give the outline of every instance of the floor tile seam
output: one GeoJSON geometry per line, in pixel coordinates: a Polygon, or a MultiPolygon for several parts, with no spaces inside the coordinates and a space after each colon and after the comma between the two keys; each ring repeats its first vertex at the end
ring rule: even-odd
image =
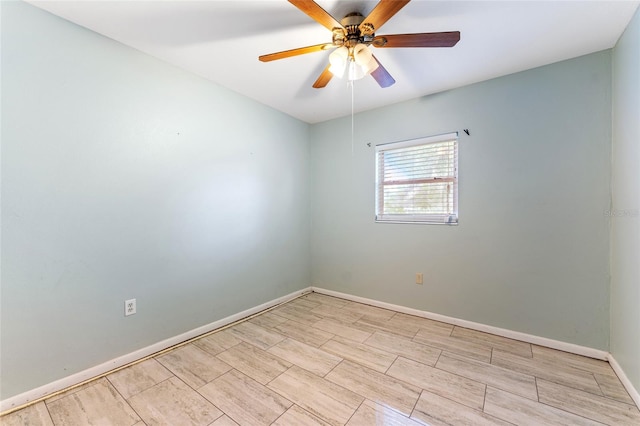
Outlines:
{"type": "MultiPolygon", "coordinates": [[[[465,337],[457,336],[453,336],[455,329],[465,329],[473,331],[473,332],[482,333],[495,338],[499,341],[506,344],[511,342],[516,343],[527,345],[532,356],[527,358],[533,357],[533,351],[531,347],[533,345],[529,342],[528,342],[494,334],[486,331],[482,331],[456,325],[454,325],[454,328],[451,333],[451,337],[454,337],[460,339],[465,339],[465,337]]],[[[492,347],[496,347],[493,342],[483,340],[479,337],[475,338],[471,337],[470,340],[476,342],[480,344],[488,344],[492,346],[492,347]]]]}
{"type": "MultiPolygon", "coordinates": [[[[575,416],[583,418],[587,420],[595,422],[600,424],[607,425],[607,423],[604,423],[598,420],[588,417],[584,415],[572,412],[557,406],[552,405],[542,401],[538,400],[538,403],[547,407],[561,411],[569,414],[575,416]]],[[[516,395],[512,393],[504,390],[498,389],[509,394],[514,395],[516,395]]],[[[536,387],[537,389],[537,384],[536,387]]]]}
{"type": "MultiPolygon", "coordinates": [[[[359,405],[361,405],[367,400],[371,400],[365,395],[353,389],[351,389],[341,384],[334,381],[329,378],[325,378],[330,382],[347,390],[363,398],[363,402],[359,405]]],[[[418,386],[411,384],[400,379],[392,378],[412,387],[418,388],[420,391],[417,398],[414,404],[414,408],[419,399],[423,389],[418,386]]],[[[398,409],[392,406],[388,405],[383,405],[387,408],[404,417],[408,417],[398,409]]],[[[391,377],[393,376],[388,376],[391,377]]],[[[371,401],[374,402],[376,401],[371,401]]]]}
{"type": "MultiPolygon", "coordinates": [[[[521,356],[497,347],[492,344],[488,342],[471,340],[461,337],[451,335],[447,336],[441,336],[434,333],[433,335],[437,337],[447,337],[455,341],[460,342],[474,346],[480,349],[487,349],[493,352],[493,349],[497,349],[515,356],[521,356]]],[[[431,330],[421,328],[422,331],[430,332],[431,330]]],[[[522,358],[527,358],[526,356],[522,358]]]]}
{"type": "MultiPolygon", "coordinates": [[[[328,356],[335,356],[341,359],[341,361],[345,359],[342,356],[329,352],[323,349],[322,350],[322,345],[318,347],[312,345],[308,343],[303,342],[297,339],[290,337],[286,337],[289,339],[294,341],[299,344],[309,346],[309,347],[317,350],[328,356]]],[[[289,361],[285,360],[277,355],[272,353],[268,350],[264,351],[267,352],[273,356],[274,356],[280,359],[293,365],[298,365],[289,361]]],[[[303,367],[299,366],[298,367],[305,369],[303,367]]],[[[276,346],[278,345],[273,345],[276,346]]]]}
{"type": "Polygon", "coordinates": [[[222,351],[215,353],[201,347],[196,344],[198,341],[196,340],[193,342],[195,346],[212,356],[217,356],[217,355],[226,351],[238,345],[244,341],[238,338],[239,342],[227,348],[224,348],[222,351]]]}
{"type": "MultiPolygon", "coordinates": [[[[559,355],[558,358],[564,357],[568,359],[567,361],[561,361],[570,368],[594,374],[600,374],[612,377],[618,377],[613,368],[608,360],[596,359],[590,357],[555,349],[545,346],[532,344],[532,350],[534,346],[542,348],[546,350],[555,350],[566,355],[559,355]],[[609,368],[599,373],[594,371],[593,368],[601,368],[603,363],[607,364],[609,368]],[[571,359],[578,361],[583,359],[583,365],[573,365],[571,359]],[[590,363],[598,363],[591,366],[587,365],[590,363]]],[[[539,355],[537,356],[533,355],[532,358],[534,360],[554,362],[553,355],[539,355]]]]}
{"type": "MultiPolygon", "coordinates": [[[[610,396],[606,395],[602,389],[602,387],[595,374],[595,372],[593,375],[595,380],[599,387],[603,397],[607,398],[630,405],[635,406],[640,412],[640,408],[636,406],[635,402],[630,403],[610,396]]],[[[618,378],[618,380],[622,388],[627,396],[633,401],[626,388],[622,384],[618,378]]]]}
{"type": "MultiPolygon", "coordinates": [[[[47,405],[44,401],[42,401],[45,409],[50,420],[52,425],[57,426],[53,420],[53,418],[50,411],[48,406],[47,405]]],[[[34,405],[35,407],[35,404],[34,405]]]]}
{"type": "MultiPolygon", "coordinates": [[[[422,388],[422,391],[418,400],[419,402],[421,395],[422,397],[422,392],[430,393],[439,397],[447,400],[451,402],[455,405],[460,405],[464,407],[475,411],[479,413],[483,413],[483,411],[459,401],[454,400],[446,396],[439,393],[434,392],[427,389],[422,388]]],[[[485,387],[484,391],[486,395],[486,390],[487,386],[486,384],[481,384],[485,387]]],[[[417,402],[416,405],[417,407],[417,402]]],[[[414,409],[415,411],[415,406],[414,409]]]]}
{"type": "MultiPolygon", "coordinates": [[[[337,335],[337,334],[331,332],[320,328],[315,325],[319,323],[322,321],[322,320],[310,325],[310,327],[314,328],[314,329],[318,330],[332,334],[337,335]]],[[[357,328],[350,327],[348,328],[352,329],[363,332],[364,333],[368,333],[370,336],[366,338],[368,339],[373,334],[362,330],[357,329],[357,328]]],[[[340,326],[345,326],[342,324],[340,324],[340,326]]],[[[323,318],[323,320],[326,319],[328,318],[323,318]]],[[[359,342],[362,343],[364,342],[359,342]]]]}
{"type": "MultiPolygon", "coordinates": [[[[549,407],[560,410],[564,412],[584,418],[591,421],[595,421],[599,423],[603,423],[594,419],[581,415],[572,412],[559,407],[554,406],[541,401],[540,400],[538,384],[538,379],[536,376],[536,391],[538,395],[538,403],[539,403],[548,407],[549,407]]],[[[543,380],[545,379],[540,379],[543,380]]]]}
{"type": "MultiPolygon", "coordinates": [[[[108,376],[105,376],[105,378],[109,384],[118,394],[131,410],[135,413],[138,418],[138,421],[142,421],[146,426],[146,422],[144,422],[143,418],[139,412],[133,407],[129,401],[130,398],[134,396],[135,395],[130,395],[129,399],[125,398],[117,387],[110,381],[108,376]]],[[[160,383],[166,380],[169,380],[171,377],[168,378],[142,391],[135,394],[136,395],[140,394],[146,390],[151,388],[160,383]]],[[[133,424],[135,425],[137,422],[133,424]]]]}
{"type": "Polygon", "coordinates": [[[376,371],[371,368],[348,359],[344,359],[337,364],[329,373],[325,374],[322,378],[327,381],[335,385],[354,393],[359,396],[365,399],[369,399],[366,396],[359,393],[354,390],[349,388],[346,386],[336,382],[332,380],[328,376],[341,364],[345,364],[345,368],[349,368],[348,367],[347,363],[351,362],[360,366],[364,368],[367,368],[373,371],[376,371]]]}
{"type": "Polygon", "coordinates": [[[83,382],[79,384],[73,386],[61,391],[37,400],[32,401],[22,408],[26,408],[39,402],[43,402],[47,405],[54,403],[61,399],[71,396],[77,393],[90,388],[99,384],[101,380],[106,380],[109,384],[115,388],[115,385],[107,377],[119,371],[126,369],[127,367],[122,368],[109,372],[97,377],[83,382]],[[53,398],[57,399],[54,401],[49,401],[53,398]],[[67,395],[63,394],[67,393],[67,395]]]}
{"type": "MultiPolygon", "coordinates": [[[[296,404],[288,398],[266,384],[262,384],[251,377],[236,369],[232,367],[232,369],[217,378],[231,372],[232,370],[239,374],[248,378],[254,381],[266,389],[276,394],[283,399],[292,404],[281,414],[283,414],[291,407],[296,404]]],[[[226,412],[203,394],[198,390],[195,391],[217,409],[227,416],[235,422],[240,424],[230,413],[226,412]]],[[[218,419],[223,416],[220,416],[214,420],[214,422],[218,419]]],[[[204,387],[198,388],[200,389],[205,388],[204,387]]],[[[272,380],[273,382],[277,377],[272,380]]],[[[213,381],[209,383],[208,384],[212,383],[213,381]]]]}
{"type": "MultiPolygon", "coordinates": [[[[484,410],[484,408],[486,404],[486,396],[489,386],[487,386],[485,390],[485,401],[483,404],[483,408],[482,413],[486,415],[504,422],[514,426],[519,425],[504,418],[499,416],[499,415],[488,413],[484,410]]],[[[506,391],[499,389],[502,391],[506,392],[506,391]]]]}
{"type": "MultiPolygon", "coordinates": [[[[124,400],[128,403],[132,398],[145,392],[156,387],[161,384],[170,380],[174,378],[180,381],[181,382],[190,389],[196,391],[197,393],[197,390],[188,385],[186,382],[177,376],[172,373],[171,377],[168,377],[136,393],[129,396],[130,397],[125,399],[123,395],[124,400]]],[[[120,393],[114,384],[113,386],[119,394],[120,393]]]]}
{"type": "MultiPolygon", "coordinates": [[[[631,403],[627,402],[611,397],[610,397],[603,393],[599,394],[591,392],[582,388],[577,387],[577,385],[572,385],[565,382],[560,382],[554,377],[542,377],[537,374],[531,374],[536,380],[536,388],[537,386],[537,379],[542,380],[571,389],[589,394],[595,396],[626,404],[637,408],[635,403],[631,403]]],[[[599,384],[596,379],[596,383],[601,393],[602,391],[599,384]]],[[[493,366],[499,367],[510,370],[508,367],[503,367],[496,365],[493,366]]],[[[518,372],[517,370],[513,370],[511,371],[518,372]]],[[[525,372],[521,374],[526,374],[525,372]]]]}
{"type": "Polygon", "coordinates": [[[640,408],[639,408],[634,404],[636,403],[630,403],[613,398],[606,395],[598,395],[590,393],[590,392],[579,389],[572,388],[572,389],[580,391],[591,394],[592,395],[597,396],[602,398],[613,402],[618,403],[624,404],[632,408],[634,408],[637,413],[640,414],[640,408]]]}
{"type": "MultiPolygon", "coordinates": [[[[562,370],[561,372],[571,376],[574,374],[569,370],[573,370],[581,375],[575,375],[576,378],[583,379],[585,375],[591,375],[593,378],[595,383],[599,385],[599,384],[593,373],[586,371],[572,368],[571,366],[561,365],[559,369],[562,370]]],[[[506,364],[515,364],[516,367],[505,366],[494,363],[493,356],[491,365],[505,369],[511,370],[517,372],[522,372],[514,368],[520,367],[517,363],[513,363],[509,362],[506,364]]],[[[535,365],[530,367],[529,370],[536,370],[547,371],[554,368],[554,366],[535,365]]],[[[533,373],[522,373],[536,376],[543,380],[547,380],[552,381],[552,380],[539,376],[537,371],[533,373]]],[[[605,394],[603,393],[601,396],[605,394]]]]}
{"type": "MultiPolygon", "coordinates": [[[[615,378],[619,380],[619,378],[616,373],[612,370],[611,372],[600,372],[600,373],[591,369],[586,368],[588,367],[583,367],[567,364],[567,366],[573,369],[574,369],[595,375],[595,374],[599,374],[610,377],[615,378]]],[[[605,362],[610,366],[609,361],[602,361],[605,362]]]]}
{"type": "Polygon", "coordinates": [[[522,355],[495,345],[490,342],[474,340],[472,339],[467,339],[463,337],[455,336],[450,336],[451,338],[462,341],[483,347],[491,350],[491,359],[493,356],[493,351],[498,350],[509,354],[515,356],[525,359],[532,359],[532,357],[522,355]]]}
{"type": "MultiPolygon", "coordinates": [[[[389,374],[383,373],[389,377],[404,383],[410,386],[418,388],[420,392],[418,399],[419,401],[422,392],[426,392],[434,394],[450,400],[456,403],[473,409],[479,411],[477,408],[468,405],[458,401],[453,400],[444,396],[440,394],[427,389],[419,385],[389,374]]],[[[439,371],[445,372],[467,380],[471,381],[480,385],[484,387],[483,393],[484,391],[483,398],[486,394],[486,390],[489,385],[480,381],[463,376],[443,370],[439,369],[439,371]]],[[[430,367],[423,363],[418,361],[414,361],[426,366],[430,367]]],[[[435,368],[434,366],[430,368],[435,368]]],[[[414,407],[415,410],[415,404],[414,407]]]]}
{"type": "Polygon", "coordinates": [[[385,370],[385,371],[381,373],[387,376],[392,377],[386,374],[394,363],[395,363],[399,356],[398,354],[394,354],[395,356],[395,358],[393,360],[385,370]]]}
{"type": "Polygon", "coordinates": [[[448,337],[456,337],[454,336],[453,335],[453,334],[456,328],[460,328],[459,326],[455,325],[454,324],[450,331],[448,335],[448,337]]]}
{"type": "Polygon", "coordinates": [[[518,375],[525,376],[532,379],[536,377],[534,374],[525,373],[507,368],[497,365],[489,363],[479,360],[462,355],[453,353],[449,351],[443,351],[444,355],[452,355],[452,358],[459,360],[457,361],[467,362],[468,364],[475,365],[472,363],[476,362],[481,363],[486,365],[486,367],[491,367],[497,369],[502,370],[508,373],[512,373],[518,375]],[[465,359],[458,359],[463,358],[465,359]]]}
{"type": "MultiPolygon", "coordinates": [[[[483,412],[485,412],[486,401],[487,397],[487,391],[489,387],[489,385],[487,384],[485,384],[483,395],[482,409],[480,410],[483,412]]],[[[537,393],[537,388],[536,391],[537,393]]]]}
{"type": "Polygon", "coordinates": [[[324,379],[328,381],[327,376],[335,370],[339,366],[346,361],[349,361],[344,358],[341,357],[341,361],[337,363],[334,367],[323,376],[320,376],[324,379]]]}
{"type": "Polygon", "coordinates": [[[503,348],[495,346],[490,346],[490,347],[492,351],[492,358],[493,356],[493,351],[495,350],[500,351],[509,355],[524,359],[525,360],[533,360],[533,357],[529,356],[525,356],[521,355],[521,354],[506,350],[503,348]]]}
{"type": "Polygon", "coordinates": [[[272,330],[288,321],[292,321],[301,325],[308,325],[299,321],[293,320],[295,319],[288,318],[278,314],[279,313],[275,312],[272,314],[275,315],[285,320],[279,324],[273,327],[269,327],[269,330],[272,330]]]}
{"type": "MultiPolygon", "coordinates": [[[[381,372],[377,371],[366,365],[360,363],[356,361],[348,359],[344,359],[330,371],[327,375],[337,368],[341,364],[350,362],[356,364],[360,367],[365,368],[372,371],[376,373],[382,374],[394,380],[396,380],[410,387],[414,387],[420,390],[425,390],[421,386],[411,383],[403,379],[394,376],[387,373],[388,371],[395,362],[395,359],[391,366],[384,371],[386,372],[381,372]]],[[[400,357],[397,355],[396,359],[400,357]]],[[[345,366],[346,369],[349,366],[345,366]]],[[[427,365],[422,363],[420,364],[427,365]]]]}
{"type": "Polygon", "coordinates": [[[443,353],[447,353],[451,355],[461,357],[490,365],[492,365],[491,364],[483,360],[475,358],[473,358],[469,356],[453,350],[446,348],[431,345],[426,343],[419,342],[413,341],[416,343],[418,343],[429,347],[434,349],[439,350],[443,353]]]}
{"type": "MultiPolygon", "coordinates": [[[[199,388],[194,388],[187,383],[179,377],[175,376],[173,377],[181,382],[188,388],[202,398],[208,403],[220,412],[221,414],[214,419],[210,424],[214,423],[216,421],[220,418],[225,415],[230,416],[206,397],[199,390],[213,381],[207,383],[199,388]]],[[[167,381],[172,379],[172,377],[169,377],[144,390],[133,395],[129,399],[130,399],[147,391],[167,381]]],[[[125,399],[127,403],[136,413],[144,425],[147,425],[142,416],[135,409],[130,403],[128,399],[125,399]]],[[[226,372],[221,375],[217,377],[219,377],[227,373],[226,372]]]]}
{"type": "MultiPolygon", "coordinates": [[[[486,387],[489,386],[499,389],[506,392],[509,390],[505,389],[504,390],[504,386],[499,386],[495,384],[488,383],[462,374],[455,373],[451,371],[440,368],[436,364],[435,368],[442,371],[453,374],[459,377],[466,378],[464,379],[475,381],[473,382],[479,383],[485,386],[485,395],[486,393],[486,387]]],[[[536,388],[536,398],[538,394],[536,382],[535,383],[536,376],[530,376],[534,381],[534,385],[536,388]]],[[[517,395],[530,400],[530,402],[534,400],[521,394],[515,394],[517,395]]],[[[493,373],[489,375],[493,377],[493,373]]]]}
{"type": "MultiPolygon", "coordinates": [[[[525,373],[518,369],[513,368],[508,366],[504,366],[496,364],[491,364],[492,366],[519,373],[524,374],[536,377],[542,380],[546,380],[557,384],[562,385],[578,390],[585,390],[576,387],[575,385],[570,385],[566,383],[561,383],[557,381],[559,379],[555,379],[555,376],[550,376],[551,378],[542,376],[539,371],[525,373]]],[[[591,392],[588,392],[596,395],[598,395],[591,392]]],[[[598,396],[604,396],[603,394],[598,396]]]]}
{"type": "Polygon", "coordinates": [[[292,364],[292,366],[288,368],[284,371],[265,384],[264,385],[260,384],[263,386],[271,390],[279,395],[284,398],[288,400],[290,400],[276,390],[271,387],[270,388],[271,383],[290,371],[291,369],[295,367],[302,368],[294,364],[292,364]]]}
{"type": "MultiPolygon", "coordinates": [[[[564,383],[559,383],[553,376],[552,378],[540,377],[540,379],[576,390],[580,391],[614,401],[623,403],[629,405],[638,409],[637,405],[632,401],[631,403],[612,397],[608,395],[603,392],[602,387],[594,374],[590,372],[601,394],[597,394],[584,389],[578,388],[570,384],[564,383]]],[[[622,383],[620,382],[622,389],[628,394],[628,392],[622,383]]]]}
{"type": "Polygon", "coordinates": [[[425,391],[424,389],[420,388],[421,390],[420,394],[418,396],[408,417],[410,419],[412,419],[416,408],[422,396],[422,395],[425,391]]]}
{"type": "MultiPolygon", "coordinates": [[[[398,381],[410,387],[414,387],[422,391],[423,389],[419,386],[410,383],[402,379],[397,378],[392,376],[385,373],[379,372],[367,366],[348,359],[344,359],[339,363],[328,373],[322,378],[324,378],[332,383],[342,387],[361,396],[366,399],[369,399],[365,396],[360,394],[354,390],[351,389],[334,381],[326,377],[336,369],[342,364],[345,363],[345,364],[350,362],[356,364],[361,367],[383,375],[398,381]]],[[[345,368],[348,368],[348,365],[345,365],[345,368]]]]}
{"type": "Polygon", "coordinates": [[[353,412],[349,417],[349,418],[345,423],[344,421],[344,425],[347,425],[355,415],[365,403],[368,399],[365,397],[363,400],[353,412]]]}
{"type": "MultiPolygon", "coordinates": [[[[430,367],[434,367],[438,361],[441,355],[444,351],[440,349],[434,349],[430,347],[428,349],[433,350],[439,352],[433,365],[428,364],[421,360],[415,358],[420,358],[412,354],[409,354],[403,351],[393,352],[391,354],[396,356],[393,362],[395,362],[399,356],[410,360],[424,364],[430,367]]],[[[385,350],[383,348],[369,344],[366,344],[372,347],[379,350],[385,350]]]]}
{"type": "MultiPolygon", "coordinates": [[[[582,392],[582,393],[597,397],[607,400],[614,403],[619,403],[632,408],[631,412],[632,411],[636,413],[640,418],[640,410],[635,404],[631,404],[611,398],[606,396],[594,394],[580,389],[572,388],[572,387],[557,383],[547,379],[541,378],[540,380],[546,381],[560,386],[569,388],[575,391],[582,392]]],[[[544,401],[540,401],[540,403],[547,405],[569,412],[568,410],[565,410],[559,407],[556,407],[546,403],[544,401]]],[[[597,421],[597,420],[590,418],[588,419],[592,420],[597,421]]],[[[578,415],[580,414],[575,413],[571,412],[573,414],[578,415]]],[[[620,407],[614,407],[611,407],[617,409],[620,407]]],[[[587,417],[581,415],[581,417],[587,417]]]]}
{"type": "MultiPolygon", "coordinates": [[[[500,390],[507,391],[501,387],[484,382],[477,379],[473,378],[447,370],[437,367],[437,363],[436,366],[432,367],[440,371],[454,375],[462,378],[468,380],[478,383],[484,386],[485,386],[485,395],[486,393],[486,388],[487,386],[491,386],[496,388],[500,390]]],[[[532,398],[528,398],[522,395],[517,395],[526,398],[530,400],[532,398]]],[[[531,378],[535,379],[535,377],[531,375],[531,378]]]]}
{"type": "MultiPolygon", "coordinates": [[[[257,349],[261,351],[266,353],[271,356],[286,364],[290,364],[285,371],[289,370],[292,367],[297,364],[288,361],[268,351],[258,347],[253,346],[257,349]]],[[[241,371],[236,367],[227,363],[226,364],[228,365],[234,370],[248,377],[266,387],[266,384],[261,382],[256,378],[248,374],[241,371]]],[[[227,373],[225,372],[217,377],[219,377],[227,373]]],[[[220,361],[225,362],[221,358],[220,361]]],[[[268,383],[272,380],[270,380],[266,383],[268,383]]],[[[279,376],[281,374],[281,373],[277,375],[279,376]]],[[[215,379],[211,380],[214,381],[215,379]]]]}
{"type": "MultiPolygon", "coordinates": [[[[308,372],[313,375],[343,389],[356,395],[361,396],[355,392],[341,385],[335,383],[324,377],[319,376],[305,369],[294,364],[288,369],[280,374],[265,385],[262,385],[266,388],[275,393],[287,401],[291,402],[292,406],[296,405],[305,411],[308,412],[308,411],[301,407],[294,401],[292,401],[287,397],[279,392],[278,390],[271,386],[271,383],[276,380],[281,376],[287,373],[291,369],[295,367],[301,368],[306,372],[308,372]]],[[[326,421],[313,413],[309,413],[313,416],[319,419],[325,423],[330,424],[330,422],[326,421]]],[[[363,397],[363,401],[367,398],[363,397]]]]}
{"type": "Polygon", "coordinates": [[[369,344],[371,343],[366,343],[366,341],[362,342],[355,341],[346,337],[338,336],[339,337],[343,339],[348,340],[354,343],[366,346],[374,350],[384,352],[384,353],[395,357],[391,364],[393,364],[399,355],[400,354],[393,352],[389,352],[388,350],[369,344]]]}
{"type": "Polygon", "coordinates": [[[295,407],[296,407],[303,411],[310,416],[322,422],[326,423],[321,419],[317,416],[313,414],[298,405],[298,404],[294,403],[289,407],[272,422],[271,421],[270,426],[273,425],[290,410],[295,407]]]}
{"type": "MultiPolygon", "coordinates": [[[[511,422],[504,418],[499,416],[500,415],[493,414],[486,412],[485,407],[486,409],[486,401],[488,392],[490,388],[493,389],[503,392],[507,393],[511,395],[516,397],[525,398],[520,395],[515,394],[506,390],[498,388],[494,386],[487,385],[485,388],[485,393],[482,412],[487,415],[497,418],[508,423],[513,424],[511,422]]],[[[539,403],[541,403],[537,400],[533,402],[539,403]]],[[[514,410],[509,409],[510,412],[513,412],[514,410]]],[[[537,385],[536,387],[536,394],[537,392],[537,385]]]]}
{"type": "Polygon", "coordinates": [[[275,419],[270,423],[270,425],[274,425],[280,418],[286,414],[291,407],[295,406],[295,404],[288,408],[284,411],[275,419]]]}
{"type": "MultiPolygon", "coordinates": [[[[332,352],[328,352],[327,350],[322,348],[328,341],[321,346],[317,348],[327,353],[342,358],[345,360],[350,361],[362,366],[370,369],[377,372],[384,373],[374,369],[356,359],[345,357],[344,354],[340,354],[332,352]]],[[[384,370],[387,371],[393,363],[397,359],[398,355],[373,347],[369,345],[364,345],[369,347],[370,349],[374,349],[383,352],[388,355],[394,357],[394,359],[389,366],[384,370]]],[[[358,342],[352,341],[352,342],[360,344],[358,342]]],[[[332,338],[328,340],[333,340],[332,338]]],[[[345,339],[348,340],[350,339],[345,339]]],[[[341,342],[336,342],[339,343],[341,342]]]]}
{"type": "MultiPolygon", "coordinates": [[[[316,346],[316,344],[315,344],[310,341],[305,341],[301,340],[298,338],[287,335],[285,337],[295,341],[301,344],[302,344],[313,347],[317,349],[318,349],[334,337],[335,337],[335,335],[316,346]]],[[[267,350],[272,348],[274,346],[267,348],[267,350]]],[[[275,346],[278,344],[274,345],[275,346]]]]}
{"type": "MultiPolygon", "coordinates": [[[[563,370],[569,374],[573,371],[583,374],[592,374],[595,379],[595,374],[601,374],[586,368],[582,368],[560,360],[556,362],[547,358],[535,357],[530,358],[520,357],[526,360],[528,359],[534,366],[534,368],[538,368],[547,369],[549,365],[552,367],[559,364],[563,370]]],[[[613,372],[612,374],[602,373],[604,375],[618,379],[617,375],[613,372]]],[[[507,353],[507,354],[516,356],[518,355],[510,353],[499,348],[495,348],[499,351],[507,353]]],[[[609,361],[602,361],[605,362],[609,361]]]]}
{"type": "MultiPolygon", "coordinates": [[[[196,390],[200,388],[195,388],[189,384],[184,380],[175,372],[170,368],[162,363],[160,360],[156,359],[157,362],[161,365],[173,376],[182,381],[182,382],[193,390],[198,391],[196,390]]],[[[215,378],[206,383],[205,379],[194,373],[195,376],[205,382],[201,387],[206,385],[215,379],[215,378]]],[[[233,367],[226,363],[215,355],[211,355],[221,362],[228,366],[228,367],[233,368],[233,367]]],[[[170,379],[170,377],[155,384],[150,387],[153,387],[162,382],[170,379]]],[[[220,377],[223,373],[216,377],[220,377]]],[[[144,392],[146,389],[138,393],[144,392]]],[[[210,355],[208,352],[204,351],[205,352],[210,355]]]]}

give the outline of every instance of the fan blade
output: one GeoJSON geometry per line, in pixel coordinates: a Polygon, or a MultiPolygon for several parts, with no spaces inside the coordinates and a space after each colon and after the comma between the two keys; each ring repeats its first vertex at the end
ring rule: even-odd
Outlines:
{"type": "Polygon", "coordinates": [[[336,47],[331,43],[325,43],[311,46],[288,50],[259,56],[259,60],[263,62],[267,62],[275,60],[282,59],[294,56],[330,49],[336,47]]]}
{"type": "Polygon", "coordinates": [[[402,34],[375,36],[372,43],[375,47],[382,48],[415,47],[451,47],[457,44],[460,39],[460,32],[456,31],[451,32],[424,33],[410,34],[402,34]]]}
{"type": "Polygon", "coordinates": [[[407,4],[408,4],[410,0],[381,0],[372,11],[359,26],[359,29],[363,32],[367,32],[366,28],[370,25],[374,26],[372,32],[378,31],[381,26],[385,23],[407,4]]]}
{"type": "Polygon", "coordinates": [[[344,28],[341,24],[313,0],[289,0],[290,3],[319,23],[331,31],[335,28],[344,28]]]}
{"type": "Polygon", "coordinates": [[[333,75],[329,70],[331,64],[328,64],[313,85],[314,88],[324,88],[329,82],[332,79],[333,75]]]}
{"type": "Polygon", "coordinates": [[[394,84],[395,80],[382,65],[378,59],[373,56],[375,60],[378,64],[378,66],[375,70],[371,72],[371,76],[375,79],[382,88],[388,87],[394,84]]]}

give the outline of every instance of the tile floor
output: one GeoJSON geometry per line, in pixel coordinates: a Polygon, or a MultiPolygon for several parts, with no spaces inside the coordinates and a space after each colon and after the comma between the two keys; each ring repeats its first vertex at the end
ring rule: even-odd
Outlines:
{"type": "Polygon", "coordinates": [[[4,417],[0,421],[1,425],[170,425],[174,426],[191,425],[446,425],[640,425],[640,412],[607,363],[476,331],[344,300],[316,293],[311,293],[232,327],[205,337],[4,417]]]}

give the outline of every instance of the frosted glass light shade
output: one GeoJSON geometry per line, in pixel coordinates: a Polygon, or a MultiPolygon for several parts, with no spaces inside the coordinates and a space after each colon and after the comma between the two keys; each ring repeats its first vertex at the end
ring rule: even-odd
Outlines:
{"type": "Polygon", "coordinates": [[[343,46],[336,49],[330,54],[329,58],[330,66],[329,71],[335,76],[339,78],[343,78],[349,61],[349,52],[347,47],[343,46]]]}
{"type": "Polygon", "coordinates": [[[356,63],[360,66],[365,74],[368,74],[375,70],[379,66],[378,62],[374,59],[370,49],[366,45],[362,44],[357,44],[354,49],[354,59],[356,63]]]}
{"type": "Polygon", "coordinates": [[[360,79],[374,70],[378,67],[378,63],[374,58],[369,48],[364,44],[357,44],[353,49],[353,55],[351,56],[347,47],[343,46],[334,50],[329,57],[330,65],[329,71],[335,76],[342,79],[346,75],[348,80],[352,81],[360,79]]]}

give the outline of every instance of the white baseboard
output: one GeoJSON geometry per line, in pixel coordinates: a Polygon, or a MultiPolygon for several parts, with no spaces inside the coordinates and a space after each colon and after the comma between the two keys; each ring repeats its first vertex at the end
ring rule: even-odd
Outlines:
{"type": "Polygon", "coordinates": [[[91,368],[4,400],[0,401],[0,416],[8,412],[56,393],[105,375],[114,370],[135,362],[189,340],[220,328],[300,296],[311,291],[425,318],[443,322],[563,351],[602,360],[608,361],[638,407],[640,407],[640,395],[612,355],[608,352],[591,348],[501,328],[393,304],[316,287],[308,287],[230,316],[111,360],[91,368]]]}
{"type": "Polygon", "coordinates": [[[640,410],[640,393],[635,388],[629,379],[624,372],[622,368],[615,359],[612,354],[609,354],[607,359],[609,363],[618,377],[629,394],[634,401],[636,405],[640,410]]]}
{"type": "Polygon", "coordinates": [[[45,398],[55,393],[78,385],[104,375],[114,370],[125,366],[189,340],[265,310],[298,297],[311,291],[311,287],[297,291],[211,323],[194,329],[116,358],[101,364],[63,378],[42,386],[0,401],[0,416],[25,405],[45,398]]]}
{"type": "Polygon", "coordinates": [[[608,360],[609,353],[605,351],[582,346],[542,337],[483,324],[420,310],[378,301],[348,294],[316,287],[312,287],[312,291],[324,294],[391,310],[442,322],[505,337],[559,350],[601,360],[608,360]]]}

